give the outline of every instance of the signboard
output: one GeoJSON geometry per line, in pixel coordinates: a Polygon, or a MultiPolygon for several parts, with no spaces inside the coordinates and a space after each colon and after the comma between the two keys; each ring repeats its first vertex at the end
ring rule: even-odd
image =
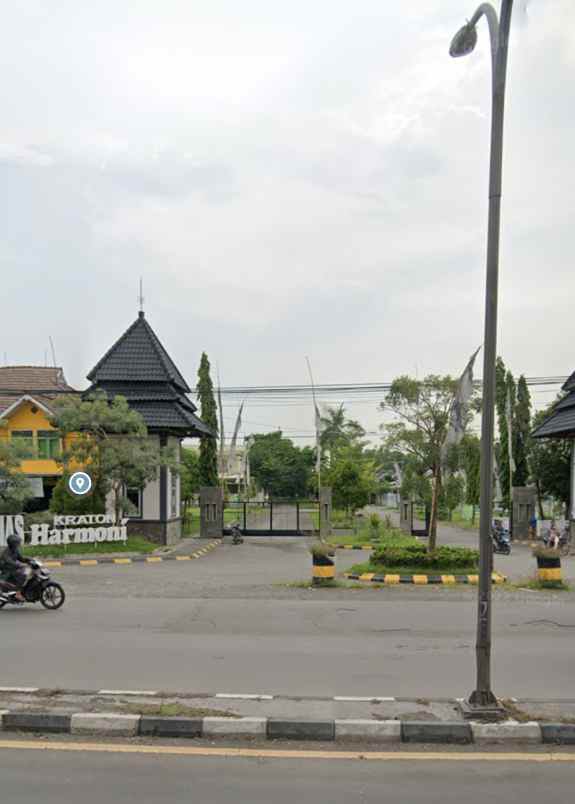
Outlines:
{"type": "Polygon", "coordinates": [[[115,524],[115,519],[113,515],[104,514],[100,515],[55,515],[52,528],[47,524],[35,524],[31,526],[29,544],[33,546],[38,545],[61,545],[127,541],[127,527],[128,519],[122,519],[119,525],[115,524]]]}
{"type": "Polygon", "coordinates": [[[24,515],[0,515],[0,548],[6,547],[8,536],[19,535],[29,546],[61,545],[127,541],[127,527],[128,519],[122,519],[120,524],[116,524],[113,515],[106,514],[96,515],[54,515],[52,526],[47,523],[31,525],[30,530],[25,532],[24,515]]]}
{"type": "Polygon", "coordinates": [[[18,535],[24,540],[24,515],[4,515],[0,514],[0,547],[5,547],[7,543],[7,538],[12,535],[18,535]]]}

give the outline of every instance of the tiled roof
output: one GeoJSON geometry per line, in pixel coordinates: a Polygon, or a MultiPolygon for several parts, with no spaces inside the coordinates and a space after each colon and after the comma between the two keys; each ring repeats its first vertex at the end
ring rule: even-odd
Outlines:
{"type": "Polygon", "coordinates": [[[137,319],[109,350],[88,375],[89,380],[98,384],[105,382],[171,382],[184,392],[191,390],[141,312],[137,319]]]}
{"type": "Polygon", "coordinates": [[[532,434],[534,438],[570,438],[575,437],[575,387],[572,392],[558,403],[551,414],[532,434]]]}
{"type": "Polygon", "coordinates": [[[175,430],[198,436],[212,434],[210,429],[192,412],[184,404],[169,402],[157,402],[134,401],[130,400],[130,407],[139,412],[150,430],[175,430]]]}
{"type": "Polygon", "coordinates": [[[570,391],[575,390],[575,372],[572,372],[574,373],[570,376],[562,387],[564,391],[570,391]]]}
{"type": "Polygon", "coordinates": [[[56,392],[66,391],[75,391],[66,381],[62,368],[56,367],[21,366],[6,366],[0,368],[0,394],[13,391],[22,393],[31,392],[48,391],[52,390],[56,392]]]}
{"type": "MultiPolygon", "coordinates": [[[[66,398],[67,394],[62,394],[47,396],[48,395],[14,393],[10,395],[0,394],[0,418],[4,413],[5,411],[14,405],[25,396],[28,396],[36,402],[46,407],[51,412],[53,412],[53,405],[54,401],[66,398]]],[[[75,392],[72,396],[76,396],[75,392]]]]}
{"type": "Polygon", "coordinates": [[[84,397],[97,390],[104,390],[110,397],[121,395],[127,399],[130,407],[141,414],[150,431],[175,431],[181,436],[192,436],[213,435],[212,431],[195,415],[196,406],[188,397],[189,387],[144,317],[142,312],[137,319],[99,362],[87,377],[93,385],[84,393],[84,397]]]}

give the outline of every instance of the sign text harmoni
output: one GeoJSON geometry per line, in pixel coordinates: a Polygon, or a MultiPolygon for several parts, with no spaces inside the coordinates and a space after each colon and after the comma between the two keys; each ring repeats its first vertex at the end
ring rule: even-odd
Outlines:
{"type": "Polygon", "coordinates": [[[122,519],[120,524],[116,524],[113,515],[104,514],[100,515],[55,515],[52,528],[47,524],[32,524],[30,530],[30,545],[59,545],[127,541],[127,519],[122,519]]]}

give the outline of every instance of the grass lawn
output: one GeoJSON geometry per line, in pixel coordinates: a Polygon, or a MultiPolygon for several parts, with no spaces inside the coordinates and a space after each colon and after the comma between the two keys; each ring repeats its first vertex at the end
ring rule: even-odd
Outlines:
{"type": "Polygon", "coordinates": [[[328,542],[333,545],[349,545],[353,546],[370,545],[376,546],[386,544],[392,546],[402,546],[411,545],[418,542],[417,538],[409,535],[397,528],[386,528],[383,524],[376,530],[370,527],[368,522],[364,522],[355,534],[343,535],[332,534],[328,542]]]}
{"type": "Polygon", "coordinates": [[[23,552],[27,557],[48,558],[63,558],[75,555],[103,555],[111,553],[122,553],[126,552],[143,553],[149,553],[157,549],[158,545],[138,536],[130,536],[126,542],[108,542],[88,544],[53,545],[24,546],[23,552]]]}

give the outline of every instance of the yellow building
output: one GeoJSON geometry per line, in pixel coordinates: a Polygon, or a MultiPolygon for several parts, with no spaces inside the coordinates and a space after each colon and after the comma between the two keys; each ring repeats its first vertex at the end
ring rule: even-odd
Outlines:
{"type": "Polygon", "coordinates": [[[27,506],[30,510],[42,510],[47,508],[53,489],[62,472],[62,468],[57,461],[63,446],[59,432],[51,425],[52,407],[55,400],[65,395],[78,393],[66,381],[62,369],[54,367],[12,366],[0,368],[0,439],[20,439],[31,448],[32,457],[22,462],[21,469],[29,478],[35,497],[27,506]]]}

